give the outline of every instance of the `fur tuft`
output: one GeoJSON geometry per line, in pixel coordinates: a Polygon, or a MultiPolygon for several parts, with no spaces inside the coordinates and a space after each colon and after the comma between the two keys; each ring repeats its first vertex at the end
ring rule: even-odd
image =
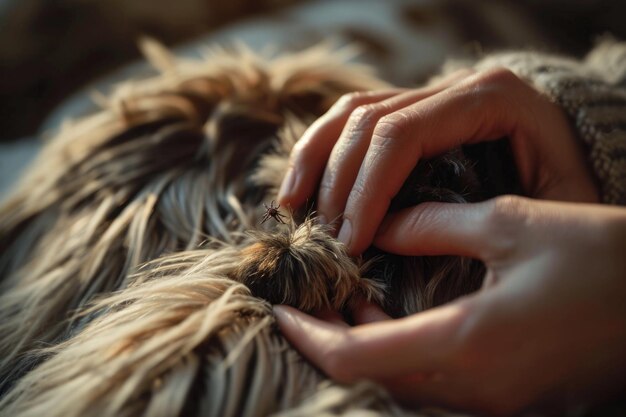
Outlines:
{"type": "Polygon", "coordinates": [[[379,303],[383,301],[384,284],[362,277],[362,270],[353,259],[347,255],[344,245],[335,239],[329,239],[330,227],[317,224],[309,219],[297,227],[293,222],[273,232],[252,232],[254,243],[242,250],[242,259],[235,273],[236,279],[246,285],[254,294],[274,304],[287,304],[306,311],[327,308],[340,310],[350,298],[359,295],[379,303]]]}

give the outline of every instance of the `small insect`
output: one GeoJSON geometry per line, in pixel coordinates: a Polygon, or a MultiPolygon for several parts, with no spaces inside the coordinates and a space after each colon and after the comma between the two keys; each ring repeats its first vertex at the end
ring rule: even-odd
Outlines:
{"type": "Polygon", "coordinates": [[[261,222],[261,224],[262,224],[270,218],[274,218],[277,222],[285,224],[285,223],[282,219],[283,215],[279,212],[280,204],[276,206],[274,206],[274,200],[271,201],[269,208],[264,202],[263,204],[266,209],[266,211],[261,222]]]}

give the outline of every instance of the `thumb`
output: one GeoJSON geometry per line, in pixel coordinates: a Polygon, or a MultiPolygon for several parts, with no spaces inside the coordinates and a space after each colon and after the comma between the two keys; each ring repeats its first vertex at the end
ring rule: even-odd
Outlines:
{"type": "Polygon", "coordinates": [[[353,382],[361,378],[380,379],[444,370],[458,350],[458,341],[464,325],[472,310],[473,299],[469,297],[427,311],[400,319],[379,321],[348,328],[319,320],[295,309],[284,306],[275,306],[274,311],[277,322],[283,334],[304,356],[334,379],[346,383],[353,382]]]}
{"type": "Polygon", "coordinates": [[[523,198],[507,196],[479,203],[469,204],[443,203],[425,203],[390,214],[381,225],[373,244],[386,252],[409,256],[430,255],[455,255],[472,257],[486,261],[501,252],[503,229],[508,233],[514,224],[509,207],[520,205],[509,203],[523,198]]]}

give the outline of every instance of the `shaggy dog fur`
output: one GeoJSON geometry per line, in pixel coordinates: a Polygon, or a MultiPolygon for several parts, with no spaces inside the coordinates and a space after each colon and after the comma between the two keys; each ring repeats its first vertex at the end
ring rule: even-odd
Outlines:
{"type": "MultiPolygon", "coordinates": [[[[348,387],[335,384],[301,358],[284,340],[273,324],[270,303],[284,303],[309,311],[327,307],[342,310],[358,295],[377,301],[394,317],[415,313],[479,288],[483,273],[481,263],[456,257],[406,258],[370,250],[360,259],[347,257],[344,247],[310,217],[314,201],[302,213],[291,213],[286,226],[270,220],[261,225],[264,203],[273,200],[286,168],[289,152],[305,127],[322,114],[344,93],[384,87],[365,67],[346,63],[348,50],[332,53],[324,46],[266,62],[242,47],[234,51],[213,50],[206,61],[177,60],[149,41],[143,47],[161,75],[124,84],[108,99],[100,98],[102,112],[67,126],[48,144],[10,199],[0,209],[0,410],[6,416],[124,416],[335,415],[365,410],[375,414],[408,415],[379,388],[367,382],[348,387]]],[[[456,150],[429,161],[420,162],[391,207],[397,209],[429,200],[466,202],[516,190],[516,178],[500,160],[507,147],[497,144],[456,150]]]]}

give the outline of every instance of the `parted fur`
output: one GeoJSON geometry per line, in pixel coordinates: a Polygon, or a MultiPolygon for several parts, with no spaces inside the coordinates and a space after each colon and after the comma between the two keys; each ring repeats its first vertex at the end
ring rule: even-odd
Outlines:
{"type": "MultiPolygon", "coordinates": [[[[244,48],[214,51],[203,61],[177,60],[149,41],[143,45],[161,75],[121,85],[97,114],[67,126],[47,145],[11,198],[0,209],[0,364],[1,414],[9,416],[145,416],[306,415],[334,415],[367,410],[375,414],[409,415],[376,386],[367,382],[344,388],[327,379],[292,350],[274,326],[269,303],[286,303],[309,311],[326,307],[342,310],[357,295],[378,301],[395,317],[421,311],[478,288],[483,274],[480,263],[462,258],[405,258],[370,250],[361,260],[348,257],[343,246],[305,212],[290,213],[288,225],[281,225],[271,220],[260,226],[264,203],[273,199],[287,166],[287,156],[303,129],[345,93],[385,86],[363,66],[345,63],[347,51],[332,53],[324,46],[266,62],[244,48]]],[[[428,200],[464,202],[488,196],[474,161],[459,150],[419,164],[392,206],[396,209],[428,200]]]]}

